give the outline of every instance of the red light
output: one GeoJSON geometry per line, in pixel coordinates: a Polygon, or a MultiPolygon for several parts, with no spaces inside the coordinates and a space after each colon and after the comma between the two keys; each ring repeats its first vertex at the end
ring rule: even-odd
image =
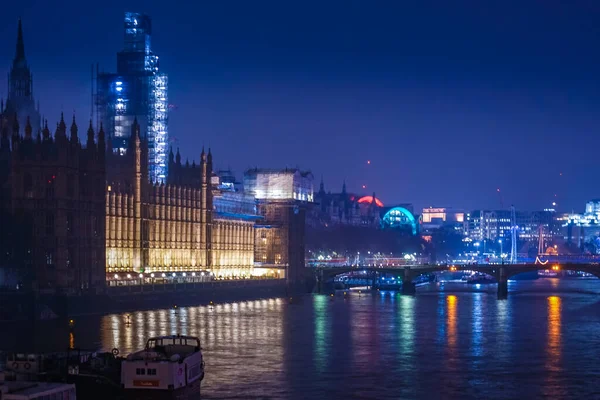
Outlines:
{"type": "MultiPolygon", "coordinates": [[[[373,203],[373,197],[371,196],[364,196],[358,200],[358,203],[362,204],[365,203],[369,204],[373,203]]],[[[375,203],[378,207],[382,207],[385,205],[377,198],[375,198],[375,203]]]]}
{"type": "Polygon", "coordinates": [[[54,176],[53,174],[52,179],[55,179],[55,175],[54,176]]]}
{"type": "Polygon", "coordinates": [[[371,161],[369,160],[368,159],[367,164],[371,164],[371,161]]]}

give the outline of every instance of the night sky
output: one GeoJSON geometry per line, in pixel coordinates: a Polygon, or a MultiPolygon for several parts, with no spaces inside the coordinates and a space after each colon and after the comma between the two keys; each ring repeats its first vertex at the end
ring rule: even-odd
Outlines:
{"type": "Polygon", "coordinates": [[[4,1],[0,26],[0,77],[5,77],[14,54],[18,16],[23,18],[26,54],[34,75],[34,92],[44,115],[54,123],[62,110],[70,117],[74,109],[80,124],[86,126],[90,111],[90,64],[98,62],[105,71],[116,70],[116,53],[123,47],[123,11],[147,12],[153,20],[153,51],[160,56],[161,69],[170,75],[169,102],[177,107],[170,113],[170,134],[185,158],[197,159],[203,143],[212,147],[217,168],[231,167],[239,178],[247,167],[300,167],[314,171],[316,189],[322,174],[328,189],[339,191],[345,177],[350,191],[378,194],[384,203],[412,202],[417,207],[433,205],[468,209],[501,207],[497,189],[501,189],[505,208],[514,203],[517,209],[541,209],[556,201],[560,211],[582,210],[586,200],[600,196],[598,156],[600,141],[600,4],[597,0],[409,1],[225,1],[21,1],[4,1]]]}

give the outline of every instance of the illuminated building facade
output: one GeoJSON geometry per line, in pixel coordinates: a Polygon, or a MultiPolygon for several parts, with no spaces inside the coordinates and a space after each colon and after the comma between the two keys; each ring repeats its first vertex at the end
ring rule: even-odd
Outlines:
{"type": "Polygon", "coordinates": [[[170,173],[166,183],[151,182],[149,178],[148,145],[147,140],[141,137],[139,124],[134,121],[127,149],[123,156],[108,150],[107,161],[106,223],[106,239],[107,279],[110,284],[119,284],[142,280],[155,283],[176,277],[189,277],[208,273],[217,278],[238,278],[249,277],[253,274],[254,254],[254,223],[259,217],[256,213],[254,199],[243,194],[220,189],[218,177],[212,174],[212,153],[202,151],[199,165],[186,163],[182,165],[180,155],[169,154],[170,173]]]}
{"type": "Polygon", "coordinates": [[[246,171],[244,177],[244,186],[245,190],[253,194],[255,198],[261,200],[265,199],[272,200],[295,200],[309,202],[314,202],[313,176],[312,173],[293,169],[272,170],[255,168],[246,171]]]}
{"type": "MultiPolygon", "coordinates": [[[[464,234],[469,237],[472,241],[479,242],[485,241],[496,242],[501,239],[504,243],[509,243],[511,238],[511,210],[477,210],[465,215],[465,229],[464,234]]],[[[555,236],[559,234],[558,229],[560,227],[556,224],[554,210],[546,210],[542,211],[516,211],[516,223],[518,239],[524,242],[539,242],[540,231],[543,236],[544,240],[551,241],[555,236]]]]}
{"type": "Polygon", "coordinates": [[[392,229],[405,230],[411,234],[416,236],[418,229],[418,225],[416,220],[412,213],[407,209],[403,207],[398,206],[390,209],[385,213],[382,219],[381,224],[384,229],[392,229]]]}
{"type": "Polygon", "coordinates": [[[294,169],[273,170],[259,169],[247,170],[244,176],[244,187],[247,193],[257,200],[257,210],[262,219],[255,224],[255,263],[254,274],[282,278],[286,278],[289,284],[295,284],[303,279],[303,270],[305,258],[305,230],[307,210],[313,201],[313,176],[311,172],[294,169]]]}
{"type": "Polygon", "coordinates": [[[465,214],[463,211],[440,207],[430,207],[428,208],[423,208],[420,221],[424,228],[438,228],[445,225],[463,225],[465,221],[465,214]]]}
{"type": "Polygon", "coordinates": [[[11,124],[5,119],[0,124],[0,288],[43,293],[64,293],[68,294],[87,293],[103,290],[105,281],[105,261],[104,257],[105,235],[104,221],[105,151],[104,133],[99,131],[97,143],[91,123],[86,135],[79,139],[78,128],[73,118],[69,135],[62,115],[53,138],[47,125],[35,134],[29,121],[22,130],[14,119],[11,124]]]}
{"type": "Polygon", "coordinates": [[[113,152],[123,156],[128,148],[131,129],[135,118],[140,125],[142,138],[147,139],[148,147],[149,179],[153,182],[165,183],[168,173],[168,162],[167,158],[168,148],[168,76],[159,70],[158,56],[151,51],[151,21],[148,16],[137,13],[126,12],[124,20],[125,49],[117,54],[117,73],[97,73],[96,101],[98,118],[111,138],[113,152]]]}
{"type": "Polygon", "coordinates": [[[256,274],[254,270],[255,244],[255,224],[262,219],[257,213],[257,206],[254,198],[246,193],[237,191],[227,184],[223,184],[219,181],[214,187],[212,191],[214,208],[213,215],[212,242],[212,260],[211,271],[218,277],[249,277],[256,274]]]}
{"type": "Polygon", "coordinates": [[[557,221],[563,228],[563,236],[567,242],[576,244],[583,250],[586,243],[593,243],[596,248],[596,253],[600,253],[600,223],[600,199],[594,199],[587,202],[583,213],[579,214],[575,213],[571,213],[560,216],[557,221]]]}

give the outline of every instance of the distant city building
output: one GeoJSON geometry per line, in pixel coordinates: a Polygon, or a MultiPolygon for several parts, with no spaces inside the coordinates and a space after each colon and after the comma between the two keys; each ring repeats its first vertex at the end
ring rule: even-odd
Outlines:
{"type": "Polygon", "coordinates": [[[16,47],[15,55],[13,61],[8,77],[8,90],[6,104],[0,103],[0,120],[4,120],[12,128],[15,117],[21,130],[25,129],[28,119],[34,134],[38,133],[42,127],[41,117],[33,95],[33,77],[26,59],[21,19],[18,23],[16,47]]]}
{"type": "Polygon", "coordinates": [[[388,210],[383,216],[381,224],[384,229],[391,229],[404,230],[408,232],[413,235],[417,235],[418,231],[418,223],[414,216],[407,208],[399,206],[395,206],[388,210]]]}
{"type": "Polygon", "coordinates": [[[289,284],[295,284],[303,279],[302,271],[305,259],[305,230],[307,210],[311,207],[314,198],[312,173],[295,169],[272,170],[255,168],[246,171],[244,175],[244,190],[257,199],[257,211],[264,219],[256,223],[255,254],[255,274],[272,275],[286,278],[289,284]]]}
{"type": "Polygon", "coordinates": [[[336,193],[326,192],[324,182],[321,180],[319,191],[315,194],[315,205],[312,207],[309,218],[309,223],[314,226],[329,226],[342,225],[379,227],[381,222],[381,212],[384,206],[383,202],[374,194],[371,196],[361,196],[347,192],[346,185],[344,181],[341,192],[336,193]]]}
{"type": "Polygon", "coordinates": [[[563,228],[564,239],[569,243],[575,244],[583,250],[585,250],[585,243],[593,243],[596,248],[596,252],[600,252],[600,199],[594,199],[587,202],[583,213],[570,213],[559,216],[557,220],[563,228]]]}
{"type": "Polygon", "coordinates": [[[453,225],[456,226],[462,226],[465,221],[465,213],[461,210],[455,210],[450,208],[440,207],[429,207],[424,209],[423,207],[420,222],[425,229],[439,228],[443,226],[453,225]]]}
{"type": "MultiPolygon", "coordinates": [[[[466,214],[464,234],[474,242],[479,242],[488,241],[493,243],[501,240],[505,243],[510,243],[511,237],[511,210],[477,210],[470,213],[466,214]]],[[[516,217],[515,226],[517,230],[518,240],[525,242],[539,242],[539,237],[541,233],[545,241],[550,242],[559,235],[559,227],[555,220],[555,214],[554,210],[537,211],[520,211],[516,210],[516,217]]]]}
{"type": "Polygon", "coordinates": [[[131,129],[135,118],[140,126],[142,139],[147,139],[148,145],[149,179],[153,182],[165,183],[168,173],[168,162],[167,158],[168,148],[168,76],[159,70],[159,57],[151,50],[151,38],[152,30],[150,17],[139,13],[126,12],[124,20],[124,49],[117,54],[117,73],[97,73],[96,103],[99,120],[110,137],[113,152],[123,156],[128,148],[131,129]]]}
{"type": "Polygon", "coordinates": [[[279,170],[262,169],[254,168],[246,171],[244,175],[244,190],[253,195],[256,199],[263,200],[295,200],[309,202],[314,202],[313,176],[311,172],[288,168],[279,170]]]}

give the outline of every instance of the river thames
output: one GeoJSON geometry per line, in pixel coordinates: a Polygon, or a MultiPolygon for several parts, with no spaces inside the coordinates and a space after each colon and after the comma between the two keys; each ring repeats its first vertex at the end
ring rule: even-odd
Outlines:
{"type": "Polygon", "coordinates": [[[300,299],[271,299],[205,306],[147,311],[78,318],[71,333],[63,321],[51,321],[30,327],[2,326],[4,350],[34,340],[38,351],[63,350],[69,345],[84,348],[119,349],[122,354],[141,348],[149,336],[176,333],[200,336],[207,368],[201,398],[214,399],[250,398],[269,399],[353,398],[370,399],[413,399],[600,398],[600,280],[540,280],[509,282],[509,300],[496,300],[496,285],[434,284],[419,288],[416,297],[402,296],[394,292],[338,292],[336,296],[308,295],[300,299]]]}

